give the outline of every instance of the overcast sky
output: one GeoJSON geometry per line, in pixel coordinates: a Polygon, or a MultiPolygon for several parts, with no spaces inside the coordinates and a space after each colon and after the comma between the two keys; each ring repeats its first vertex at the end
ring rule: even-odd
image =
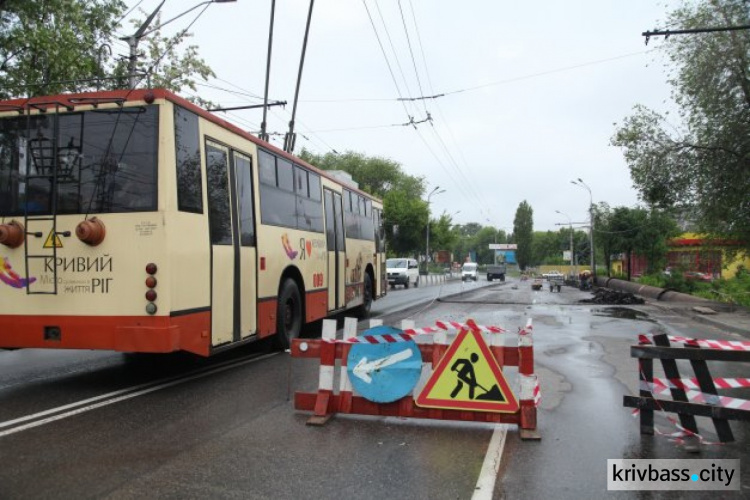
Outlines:
{"type": "MultiPolygon", "coordinates": [[[[585,0],[526,2],[503,0],[378,0],[319,0],[315,1],[296,117],[297,151],[306,148],[317,153],[354,151],[395,160],[410,175],[426,177],[429,192],[437,186],[446,191],[431,197],[431,214],[451,214],[456,223],[476,222],[511,231],[517,206],[525,200],[533,207],[535,230],[558,230],[560,224],[588,221],[589,192],[569,181],[580,178],[590,187],[594,203],[604,201],[613,206],[636,206],[639,202],[620,149],[608,145],[618,122],[622,122],[637,102],[662,112],[672,107],[666,75],[663,37],[644,43],[643,31],[665,27],[663,21],[677,1],[629,0],[585,0]],[[429,114],[433,121],[407,127],[402,124],[425,120],[429,114]],[[444,96],[416,101],[398,99],[440,95],[444,96]]],[[[198,90],[201,96],[226,107],[261,103],[264,87],[271,0],[238,0],[234,3],[214,3],[194,10],[164,26],[164,35],[189,27],[200,53],[218,77],[198,90]]],[[[270,109],[267,131],[282,134],[271,139],[280,148],[290,119],[309,0],[278,0],[276,9],[269,98],[288,101],[288,106],[270,109]]],[[[225,113],[223,117],[256,134],[262,119],[261,109],[225,113]]],[[[162,9],[162,21],[168,21],[201,2],[167,0],[162,9]]],[[[127,0],[128,5],[152,12],[161,0],[127,0]]],[[[119,43],[114,52],[126,55],[127,44],[119,43]]],[[[122,36],[134,31],[127,23],[122,36]]]]}

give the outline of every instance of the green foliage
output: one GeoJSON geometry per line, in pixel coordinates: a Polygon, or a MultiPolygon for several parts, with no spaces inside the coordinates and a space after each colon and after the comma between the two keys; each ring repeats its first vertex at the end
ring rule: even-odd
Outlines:
{"type": "MultiPolygon", "coordinates": [[[[405,173],[398,162],[379,157],[369,157],[364,154],[350,151],[342,154],[330,153],[319,155],[303,149],[299,156],[309,163],[324,170],[339,170],[347,172],[359,185],[362,190],[382,199],[384,204],[384,227],[386,235],[386,243],[389,256],[410,256],[423,255],[425,250],[428,213],[427,202],[421,199],[425,190],[423,178],[411,176],[405,173]]],[[[441,244],[452,239],[444,234],[449,231],[444,226],[450,224],[450,217],[438,220],[435,227],[431,227],[431,249],[444,249],[432,243],[441,244]],[[435,241],[435,228],[437,232],[438,241],[435,241]]]]}
{"type": "MultiPolygon", "coordinates": [[[[170,37],[162,36],[161,12],[154,19],[148,29],[150,33],[142,39],[139,45],[139,55],[136,66],[136,74],[145,75],[148,87],[164,88],[174,92],[178,92],[188,89],[197,91],[195,76],[205,81],[216,75],[204,60],[198,56],[198,48],[195,44],[187,46],[182,53],[177,50],[192,34],[185,30],[180,31],[170,37]]],[[[119,78],[112,81],[110,87],[116,88],[128,85],[127,77],[129,73],[127,59],[120,59],[113,66],[112,75],[119,78]]],[[[212,103],[198,96],[188,98],[203,107],[211,107],[212,103]]],[[[135,33],[144,20],[136,19],[131,21],[133,27],[127,31],[135,33]]]]}
{"type": "MultiPolygon", "coordinates": [[[[0,98],[56,94],[101,89],[125,88],[129,86],[128,60],[119,58],[112,50],[116,30],[135,33],[146,18],[132,21],[132,28],[118,25],[127,5],[121,0],[4,0],[0,17],[0,98]]],[[[148,28],[149,34],[140,40],[136,70],[138,74],[146,74],[146,83],[140,77],[136,86],[159,87],[178,92],[188,89],[196,91],[196,77],[205,80],[215,75],[206,62],[198,56],[198,47],[192,44],[181,51],[177,50],[192,35],[184,30],[171,37],[161,36],[160,14],[148,28]]],[[[202,106],[208,106],[212,103],[195,96],[193,101],[202,106]]]]}
{"type": "Polygon", "coordinates": [[[411,176],[406,174],[399,163],[392,160],[380,157],[369,157],[362,153],[348,151],[342,154],[330,152],[323,155],[318,155],[303,149],[298,157],[324,170],[342,170],[350,174],[359,185],[361,189],[383,199],[388,191],[395,190],[411,193],[411,196],[418,198],[424,196],[424,178],[411,176]]]}
{"type": "Polygon", "coordinates": [[[80,82],[81,79],[101,78],[107,74],[106,66],[110,56],[110,42],[117,27],[117,20],[124,10],[126,5],[120,0],[49,0],[43,1],[5,0],[0,15],[0,98],[40,95],[51,95],[69,91],[87,90],[96,87],[92,82],[80,82]]]}
{"type": "MultiPolygon", "coordinates": [[[[644,200],[653,206],[687,208],[699,231],[713,237],[741,241],[745,251],[750,251],[750,218],[747,213],[750,196],[750,59],[750,29],[698,34],[677,35],[658,42],[670,58],[669,82],[673,88],[673,97],[680,110],[680,124],[673,118],[668,122],[665,116],[641,106],[636,106],[633,115],[625,119],[612,138],[612,144],[622,148],[634,183],[644,200]]],[[[750,11],[747,0],[685,2],[668,17],[667,25],[683,29],[750,25],[750,11]]]]}
{"type": "Polygon", "coordinates": [[[643,284],[663,288],[667,288],[682,293],[694,295],[715,301],[738,305],[745,307],[750,307],[750,273],[740,266],[734,278],[716,280],[709,283],[685,279],[682,270],[672,270],[671,276],[660,273],[641,276],[638,281],[643,284]]]}
{"type": "Polygon", "coordinates": [[[516,258],[520,269],[524,269],[528,266],[532,264],[533,240],[533,210],[525,199],[519,205],[516,212],[514,220],[514,236],[515,242],[518,246],[516,254],[516,258]]]}
{"type": "Polygon", "coordinates": [[[618,207],[611,209],[604,203],[598,206],[595,212],[595,245],[599,254],[603,256],[607,269],[611,267],[610,256],[622,253],[627,260],[633,255],[638,255],[646,257],[649,267],[648,272],[652,273],[663,269],[666,262],[667,240],[678,235],[680,231],[674,219],[665,212],[657,209],[648,210],[641,208],[618,207]]]}

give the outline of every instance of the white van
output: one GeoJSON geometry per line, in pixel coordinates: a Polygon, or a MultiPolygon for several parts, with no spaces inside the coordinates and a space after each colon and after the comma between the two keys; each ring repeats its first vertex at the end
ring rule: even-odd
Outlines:
{"type": "Polygon", "coordinates": [[[471,262],[465,262],[462,267],[462,281],[469,280],[477,281],[478,277],[478,264],[471,262]]]}
{"type": "Polygon", "coordinates": [[[419,284],[419,267],[416,259],[404,258],[394,258],[386,260],[387,281],[392,289],[396,285],[400,284],[407,288],[412,284],[417,288],[419,284]]]}

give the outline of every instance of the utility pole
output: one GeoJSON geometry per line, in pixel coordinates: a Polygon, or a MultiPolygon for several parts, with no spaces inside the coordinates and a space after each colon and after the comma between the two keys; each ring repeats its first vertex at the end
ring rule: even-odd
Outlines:
{"type": "Polygon", "coordinates": [[[129,44],[129,60],[128,64],[129,84],[129,88],[133,89],[136,84],[136,73],[135,75],[137,60],[137,45],[140,40],[146,33],[146,31],[156,15],[165,2],[167,0],[163,0],[147,18],[134,35],[127,37],[120,38],[129,44]]]}
{"type": "Polygon", "coordinates": [[[569,228],[570,232],[570,259],[571,265],[573,269],[573,273],[576,277],[578,275],[577,270],[577,262],[575,259],[572,222],[571,218],[565,213],[564,213],[556,209],[556,213],[563,215],[568,219],[569,228]]]}
{"type": "Polygon", "coordinates": [[[429,194],[427,198],[428,213],[426,231],[426,241],[425,264],[425,273],[427,274],[428,270],[429,252],[429,237],[430,215],[430,199],[433,195],[438,194],[445,192],[445,190],[440,190],[440,186],[436,186],[429,194]]]}
{"type": "Polygon", "coordinates": [[[592,192],[589,186],[579,177],[576,181],[571,181],[572,184],[580,186],[584,188],[588,191],[590,197],[589,210],[590,224],[589,228],[590,242],[590,249],[591,255],[590,257],[592,274],[595,284],[596,280],[595,254],[594,247],[594,209],[592,192]]]}
{"type": "MultiPolygon", "coordinates": [[[[156,30],[154,29],[146,31],[166,0],[163,0],[147,18],[144,22],[134,34],[128,37],[122,37],[121,40],[126,41],[129,46],[129,60],[128,64],[129,88],[133,89],[136,84],[136,70],[138,54],[137,53],[137,47],[140,39],[156,30]]],[[[236,0],[206,0],[196,5],[176,16],[161,24],[160,27],[162,27],[185,15],[201,6],[213,3],[227,3],[236,2],[236,0]]]]}

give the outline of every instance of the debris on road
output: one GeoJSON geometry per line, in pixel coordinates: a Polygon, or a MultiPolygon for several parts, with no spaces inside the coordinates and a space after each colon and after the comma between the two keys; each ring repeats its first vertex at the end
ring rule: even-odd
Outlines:
{"type": "Polygon", "coordinates": [[[593,297],[590,299],[585,299],[578,301],[581,303],[606,304],[621,304],[625,305],[632,304],[644,304],[645,300],[631,293],[603,288],[599,288],[592,292],[593,297]]]}

